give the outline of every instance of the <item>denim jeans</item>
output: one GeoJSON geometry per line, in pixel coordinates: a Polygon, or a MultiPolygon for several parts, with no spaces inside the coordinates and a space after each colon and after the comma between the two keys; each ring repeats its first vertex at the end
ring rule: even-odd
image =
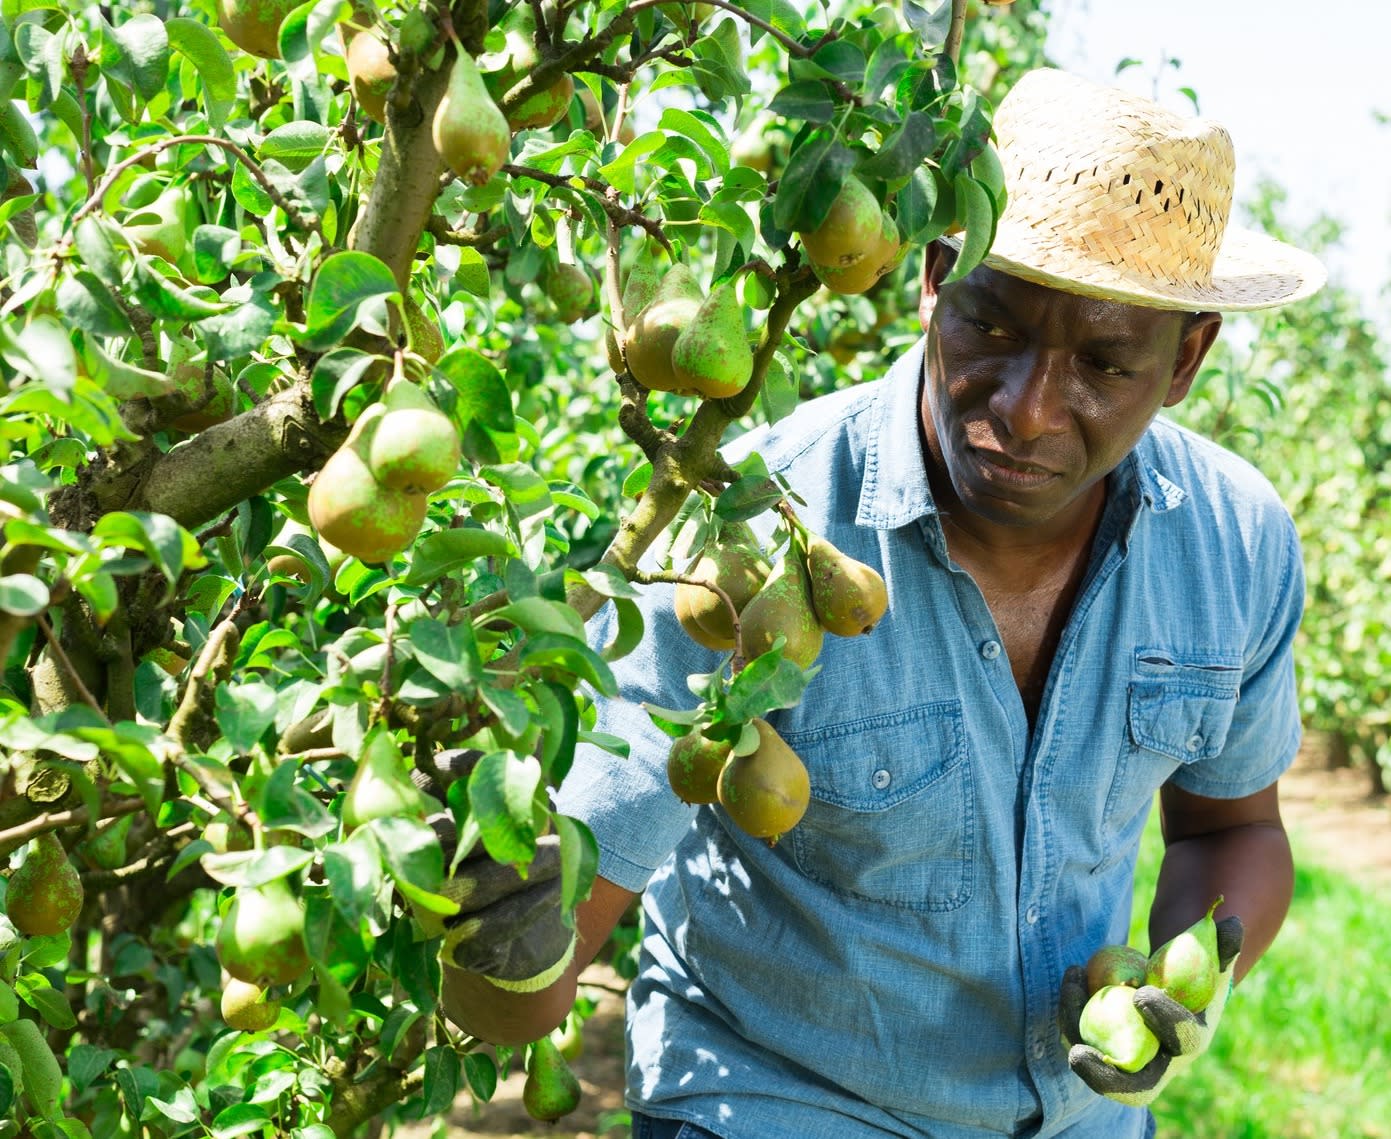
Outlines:
{"type": "Polygon", "coordinates": [[[689,1122],[652,1117],[632,1111],[632,1139],[720,1139],[715,1134],[695,1124],[689,1122]]]}

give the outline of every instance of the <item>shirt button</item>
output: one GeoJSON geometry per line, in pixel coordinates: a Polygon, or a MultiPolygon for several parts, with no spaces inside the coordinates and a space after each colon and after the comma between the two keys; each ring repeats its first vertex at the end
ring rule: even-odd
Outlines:
{"type": "Polygon", "coordinates": [[[1037,906],[1030,906],[1025,913],[1026,922],[1031,925],[1037,923],[1040,915],[1037,906]]]}
{"type": "Polygon", "coordinates": [[[872,783],[875,788],[879,790],[884,790],[890,785],[892,778],[891,773],[885,769],[879,769],[874,772],[872,776],[872,783]]]}
{"type": "Polygon", "coordinates": [[[1196,752],[1203,746],[1205,741],[1203,735],[1194,733],[1186,742],[1185,746],[1188,752],[1196,752]]]}
{"type": "Polygon", "coordinates": [[[1002,651],[1001,645],[996,640],[987,640],[981,644],[979,651],[982,657],[987,660],[993,660],[999,657],[1002,651]]]}
{"type": "Polygon", "coordinates": [[[1046,1043],[1041,1039],[1036,1039],[1033,1044],[1032,1051],[1034,1058],[1038,1059],[1042,1059],[1046,1051],[1046,1043]]]}

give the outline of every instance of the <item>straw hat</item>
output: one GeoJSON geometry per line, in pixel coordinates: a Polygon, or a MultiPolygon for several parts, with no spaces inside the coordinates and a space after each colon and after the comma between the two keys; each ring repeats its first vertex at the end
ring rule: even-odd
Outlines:
{"type": "Polygon", "coordinates": [[[1177,115],[1143,97],[1051,69],[1037,69],[1022,77],[999,104],[994,119],[996,146],[1004,168],[1008,197],[986,264],[1012,275],[1069,292],[1159,309],[1239,311],[1273,307],[1311,295],[1324,284],[1325,270],[1314,257],[1266,235],[1229,225],[1235,162],[1230,135],[1216,122],[1177,115]]]}

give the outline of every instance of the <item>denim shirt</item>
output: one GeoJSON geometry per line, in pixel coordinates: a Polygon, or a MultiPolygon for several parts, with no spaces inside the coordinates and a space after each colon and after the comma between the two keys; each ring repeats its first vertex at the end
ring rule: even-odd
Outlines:
{"type": "Polygon", "coordinates": [[[918,442],[921,341],[882,380],[808,402],[786,420],[739,440],[738,451],[757,450],[808,503],[798,509],[808,527],[884,575],[890,611],[868,636],[825,638],[817,675],[799,706],[769,718],[809,768],[813,798],[804,820],[774,846],[742,834],[718,806],[685,807],[668,788],[664,766],[670,744],[640,706],[691,707],[687,676],[718,668],[721,657],[690,642],[672,616],[670,586],[645,590],[645,639],[617,668],[624,698],[603,702],[596,727],[632,741],[627,760],[585,746],[559,792],[559,808],[588,822],[599,842],[601,875],[645,896],[646,938],[629,1002],[629,1104],[653,1115],[693,1121],[728,1139],[779,1136],[836,1139],[887,1135],[955,1139],[999,1134],[1097,1139],[1139,1139],[1153,1128],[1148,1113],[1098,1097],[1070,1072],[1056,1022],[1060,976],[1102,944],[1126,941],[1138,840],[1156,792],[1166,781],[1204,797],[1239,798],[1271,785],[1292,760],[1300,736],[1291,645],[1303,608],[1303,572],[1293,524],[1269,484],[1244,461],[1161,419],[1113,474],[1090,563],[1056,653],[1032,731],[995,623],[974,580],[950,561],[918,442]]]}

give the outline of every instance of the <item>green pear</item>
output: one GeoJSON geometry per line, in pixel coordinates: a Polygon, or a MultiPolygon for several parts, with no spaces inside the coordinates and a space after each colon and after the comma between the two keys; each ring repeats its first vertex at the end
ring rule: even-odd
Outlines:
{"type": "Polygon", "coordinates": [[[309,961],[304,939],[304,910],[285,879],[280,878],[260,886],[242,886],[237,888],[222,920],[215,941],[215,950],[224,969],[235,978],[266,988],[272,985],[292,983],[306,971],[309,961]]]}
{"type": "Polygon", "coordinates": [[[824,265],[813,262],[812,267],[815,276],[832,292],[842,295],[857,295],[866,292],[884,276],[900,264],[907,249],[901,242],[896,224],[886,208],[881,214],[881,228],[879,236],[868,247],[864,256],[850,264],[824,265]]]}
{"type": "Polygon", "coordinates": [[[809,667],[819,654],[825,633],[814,612],[805,568],[797,551],[791,549],[777,564],[760,590],[749,602],[740,615],[742,643],[745,655],[751,659],[770,650],[779,634],[785,637],[784,656],[803,668],[809,667]]]}
{"type": "Polygon", "coordinates": [[[531,1045],[527,1074],[523,1087],[523,1106],[531,1117],[540,1121],[555,1121],[578,1108],[582,1093],[577,1079],[554,1041],[547,1035],[531,1045]]]}
{"type": "Polygon", "coordinates": [[[224,986],[220,1000],[220,1011],[224,1021],[231,1027],[245,1032],[257,1032],[266,1030],[276,1024],[281,1006],[278,1001],[267,999],[266,990],[260,986],[234,977],[224,986]]]}
{"type": "Polygon", "coordinates": [[[449,168],[465,182],[479,187],[489,181],[507,159],[511,144],[511,132],[507,121],[488,92],[473,58],[461,49],[452,68],[445,94],[438,106],[432,124],[432,136],[436,150],[449,168]]]}
{"type": "Polygon", "coordinates": [[[1147,1026],[1134,1004],[1135,989],[1125,985],[1109,985],[1103,987],[1089,998],[1080,1015],[1079,1028],[1083,1041],[1100,1051],[1105,1061],[1124,1071],[1135,1072],[1151,1061],[1158,1053],[1159,1041],[1147,1026]]]}
{"type": "Polygon", "coordinates": [[[760,718],[752,721],[758,736],[758,745],[752,753],[732,756],[721,771],[717,788],[718,800],[735,823],[748,834],[774,842],[801,820],[810,802],[809,774],[802,760],[767,721],[760,718]]]}
{"type": "Polygon", "coordinates": [[[365,742],[354,774],[345,794],[342,810],[343,825],[350,831],[373,819],[400,816],[424,818],[425,804],[421,794],[408,777],[401,751],[388,729],[379,726],[371,732],[365,742]]]}
{"type": "Polygon", "coordinates": [[[111,871],[124,867],[127,856],[127,837],[133,821],[133,815],[124,815],[100,832],[84,840],[77,848],[77,852],[94,868],[111,871]]]}
{"type": "Polygon", "coordinates": [[[84,891],[80,876],[54,832],[48,830],[36,838],[23,863],[10,877],[6,899],[6,910],[13,925],[25,935],[56,935],[69,929],[78,917],[84,901],[84,891]]]}
{"type": "Polygon", "coordinates": [[[857,263],[870,252],[880,248],[882,229],[882,211],[879,203],[872,192],[855,175],[848,175],[826,216],[816,228],[799,234],[808,259],[815,265],[833,268],[843,268],[857,263]]]}
{"type": "Polygon", "coordinates": [[[169,185],[153,202],[131,214],[122,222],[122,227],[133,248],[147,256],[157,256],[176,264],[183,256],[187,248],[187,222],[189,206],[188,193],[183,186],[169,185]]]}
{"type": "MultiPolygon", "coordinates": [[[[662,275],[659,264],[651,250],[644,249],[629,271],[621,297],[624,320],[630,325],[633,317],[649,304],[661,283],[662,275]]],[[[611,369],[618,375],[628,370],[618,350],[617,339],[611,327],[606,332],[606,346],[611,369]]]]}
{"type": "Polygon", "coordinates": [[[1145,983],[1160,987],[1177,1002],[1194,1013],[1205,1009],[1217,992],[1220,968],[1213,912],[1224,899],[1220,894],[1212,903],[1206,914],[1188,928],[1166,942],[1150,956],[1145,983]]]}
{"type": "Polygon", "coordinates": [[[374,478],[385,487],[418,495],[428,494],[445,485],[456,474],[461,456],[461,443],[455,424],[414,383],[400,378],[389,385],[384,400],[385,411],[367,443],[365,456],[374,478]]]}
{"type": "Polygon", "coordinates": [[[651,390],[676,392],[689,390],[673,369],[672,354],[676,340],[694,318],[704,299],[699,283],[690,267],[677,263],[666,272],[650,302],[634,316],[629,316],[630,323],[626,333],[626,353],[628,369],[636,380],[651,390]]]}
{"type": "Polygon", "coordinates": [[[692,390],[707,398],[726,398],[741,392],[753,374],[753,357],[744,328],[743,312],[731,280],[716,286],[702,303],[690,322],[675,340],[672,350],[672,368],[683,389],[692,390]]]}
{"type": "Polygon", "coordinates": [[[1128,945],[1108,945],[1100,948],[1089,958],[1085,968],[1088,992],[1092,994],[1109,985],[1124,985],[1136,989],[1146,982],[1148,959],[1141,951],[1128,945]]]}
{"type": "Polygon", "coordinates": [[[807,567],[813,607],[818,621],[825,630],[843,636],[854,636],[869,632],[887,611],[887,592],[884,580],[873,568],[846,555],[822,536],[812,535],[807,544],[807,567]]]}
{"type": "MultiPolygon", "coordinates": [[[[728,594],[737,612],[741,612],[767,579],[770,569],[750,529],[742,523],[724,526],[716,540],[707,544],[699,559],[686,576],[702,581],[710,581],[728,594]]],[[[683,629],[698,643],[718,651],[726,651],[734,647],[734,627],[728,607],[718,594],[702,586],[683,582],[675,586],[674,609],[683,629]]]]}
{"type": "Polygon", "coordinates": [[[564,323],[572,323],[592,315],[597,311],[597,294],[594,281],[584,267],[568,262],[560,262],[550,271],[545,280],[544,291],[555,307],[557,317],[564,323]]]}
{"type": "Polygon", "coordinates": [[[717,800],[717,788],[721,772],[730,755],[732,744],[710,739],[697,728],[674,740],[668,755],[667,768],[668,781],[674,793],[686,804],[712,803],[717,800]]]}

